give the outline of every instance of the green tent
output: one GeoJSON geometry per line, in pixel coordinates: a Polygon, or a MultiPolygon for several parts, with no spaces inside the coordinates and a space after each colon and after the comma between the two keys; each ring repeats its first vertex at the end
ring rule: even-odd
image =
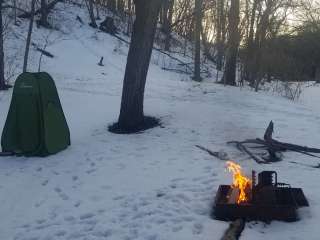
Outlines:
{"type": "Polygon", "coordinates": [[[63,111],[55,84],[51,76],[47,73],[42,72],[40,73],[22,73],[17,79],[14,86],[10,108],[2,134],[1,142],[2,152],[10,152],[27,156],[45,156],[56,153],[66,148],[70,145],[70,133],[63,111]]]}

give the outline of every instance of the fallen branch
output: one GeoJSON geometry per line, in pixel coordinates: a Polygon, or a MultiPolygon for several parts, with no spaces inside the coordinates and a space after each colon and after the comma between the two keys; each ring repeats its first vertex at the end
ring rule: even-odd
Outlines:
{"type": "Polygon", "coordinates": [[[258,163],[259,164],[266,163],[268,162],[264,161],[258,157],[256,156],[250,151],[248,149],[243,143],[236,141],[230,141],[232,142],[228,142],[228,144],[236,144],[236,146],[239,150],[239,151],[247,153],[250,157],[258,163]]]}
{"type": "Polygon", "coordinates": [[[221,160],[221,158],[219,156],[219,152],[214,152],[204,147],[199,145],[195,145],[196,147],[210,154],[210,155],[215,157],[221,160]]]}
{"type": "MultiPolygon", "coordinates": [[[[186,67],[190,72],[193,72],[193,69],[187,64],[189,63],[186,63],[177,58],[162,50],[158,48],[154,47],[153,46],[153,50],[157,51],[163,54],[176,61],[181,65],[186,67]]],[[[130,45],[130,42],[124,39],[118,35],[116,34],[110,34],[115,37],[119,40],[129,45],[130,45]]]]}
{"type": "Polygon", "coordinates": [[[13,9],[23,12],[25,15],[26,13],[31,14],[29,12],[25,11],[25,9],[20,8],[16,6],[10,5],[3,5],[2,7],[3,9],[10,8],[8,9],[13,9]]]}
{"type": "Polygon", "coordinates": [[[174,69],[163,67],[161,68],[166,71],[170,71],[182,74],[190,74],[192,73],[179,69],[174,69]]]}
{"type": "Polygon", "coordinates": [[[245,225],[245,221],[242,219],[238,219],[230,223],[229,227],[226,231],[221,239],[222,240],[238,240],[241,234],[244,229],[245,225]]]}
{"type": "Polygon", "coordinates": [[[31,45],[36,49],[34,50],[38,51],[44,55],[51,58],[54,58],[54,55],[46,50],[39,47],[38,46],[36,43],[31,43],[31,45]]]}
{"type": "Polygon", "coordinates": [[[54,55],[47,51],[38,47],[35,49],[40,52],[44,55],[51,58],[54,58],[54,55]]]}
{"type": "Polygon", "coordinates": [[[306,155],[317,158],[320,158],[320,157],[312,153],[320,153],[320,149],[316,148],[313,148],[285,142],[281,142],[272,138],[272,136],[274,129],[274,125],[272,121],[271,121],[268,126],[266,130],[264,135],[264,139],[248,139],[244,141],[232,141],[227,143],[232,143],[236,144],[237,148],[241,151],[246,153],[256,161],[259,163],[277,162],[282,160],[280,155],[282,152],[289,151],[297,152],[306,155]],[[260,162],[259,158],[252,153],[248,148],[257,149],[265,149],[269,154],[269,158],[263,158],[265,161],[260,162]],[[244,146],[247,144],[253,145],[255,146],[244,146]]]}
{"type": "Polygon", "coordinates": [[[228,154],[222,151],[216,152],[213,151],[209,149],[199,145],[194,145],[198,148],[208,153],[209,153],[209,155],[213,156],[221,160],[229,160],[228,154]]]}
{"type": "Polygon", "coordinates": [[[319,163],[316,165],[311,165],[297,162],[293,161],[290,161],[290,163],[291,163],[304,166],[314,168],[320,168],[320,163],[319,163]]]}

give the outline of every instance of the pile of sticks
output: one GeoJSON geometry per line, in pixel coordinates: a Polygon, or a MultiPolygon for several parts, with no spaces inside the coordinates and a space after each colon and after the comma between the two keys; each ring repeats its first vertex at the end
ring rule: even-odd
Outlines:
{"type": "Polygon", "coordinates": [[[242,152],[247,154],[259,164],[264,163],[268,163],[277,162],[282,160],[282,152],[291,151],[296,152],[310,156],[320,158],[320,156],[315,155],[315,153],[320,153],[320,149],[307,147],[289,143],[283,142],[278,141],[272,138],[272,136],[274,129],[274,125],[272,121],[271,121],[265,132],[263,140],[259,138],[253,139],[249,139],[242,141],[231,141],[227,144],[233,144],[242,152]],[[251,149],[259,149],[263,150],[268,153],[267,156],[263,156],[254,153],[251,149]]]}

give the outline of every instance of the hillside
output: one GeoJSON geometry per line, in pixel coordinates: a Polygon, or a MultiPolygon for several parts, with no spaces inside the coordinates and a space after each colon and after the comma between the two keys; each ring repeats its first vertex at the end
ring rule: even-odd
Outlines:
{"type": "MultiPolygon", "coordinates": [[[[300,101],[293,102],[279,96],[215,84],[215,75],[199,84],[192,81],[190,76],[161,70],[161,61],[168,61],[160,53],[154,52],[148,75],[145,99],[145,114],[160,118],[162,126],[135,135],[116,135],[108,132],[107,126],[118,119],[122,86],[128,46],[110,35],[96,31],[86,25],[81,25],[76,19],[77,14],[87,20],[86,10],[71,6],[61,18],[59,8],[56,12],[62,30],[50,33],[50,39],[56,39],[46,48],[56,57],[50,58],[43,57],[42,70],[47,71],[54,77],[71,133],[72,146],[59,154],[45,158],[6,157],[0,159],[0,239],[31,240],[75,239],[79,240],[122,239],[139,239],[154,240],[167,239],[200,240],[220,239],[229,223],[210,219],[212,203],[219,185],[232,183],[231,175],[225,171],[225,162],[217,160],[194,146],[199,144],[214,150],[223,150],[235,161],[241,164],[248,174],[253,170],[277,170],[281,181],[303,189],[310,202],[310,207],[299,210],[301,220],[294,223],[273,222],[269,224],[249,222],[240,239],[273,239],[318,239],[320,214],[319,169],[290,163],[292,161],[308,164],[318,164],[317,159],[294,153],[286,153],[282,162],[261,166],[225,143],[231,140],[240,140],[262,136],[269,121],[274,120],[276,127],[275,139],[317,147],[320,141],[320,109],[312,107],[318,105],[320,89],[316,87],[308,88],[300,101]],[[104,67],[97,66],[100,56],[104,56],[104,67]]],[[[20,27],[14,27],[14,35],[7,46],[15,46],[12,55],[23,49],[23,36],[28,24],[24,21],[20,27]]],[[[0,129],[3,128],[10,102],[12,91],[0,92],[0,129]]],[[[43,37],[48,35],[47,30],[35,29],[33,41],[39,45],[43,44],[43,37]]],[[[32,49],[30,70],[37,71],[39,53],[32,49]]]]}

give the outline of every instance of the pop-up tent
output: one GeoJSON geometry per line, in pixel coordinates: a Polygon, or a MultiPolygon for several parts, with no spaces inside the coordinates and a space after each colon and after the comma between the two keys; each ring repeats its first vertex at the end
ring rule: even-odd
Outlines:
{"type": "Polygon", "coordinates": [[[51,76],[47,73],[42,72],[40,73],[22,73],[17,79],[14,86],[10,108],[2,134],[1,141],[2,151],[29,156],[45,156],[56,153],[66,148],[70,145],[70,133],[63,111],[55,84],[51,76]]]}

